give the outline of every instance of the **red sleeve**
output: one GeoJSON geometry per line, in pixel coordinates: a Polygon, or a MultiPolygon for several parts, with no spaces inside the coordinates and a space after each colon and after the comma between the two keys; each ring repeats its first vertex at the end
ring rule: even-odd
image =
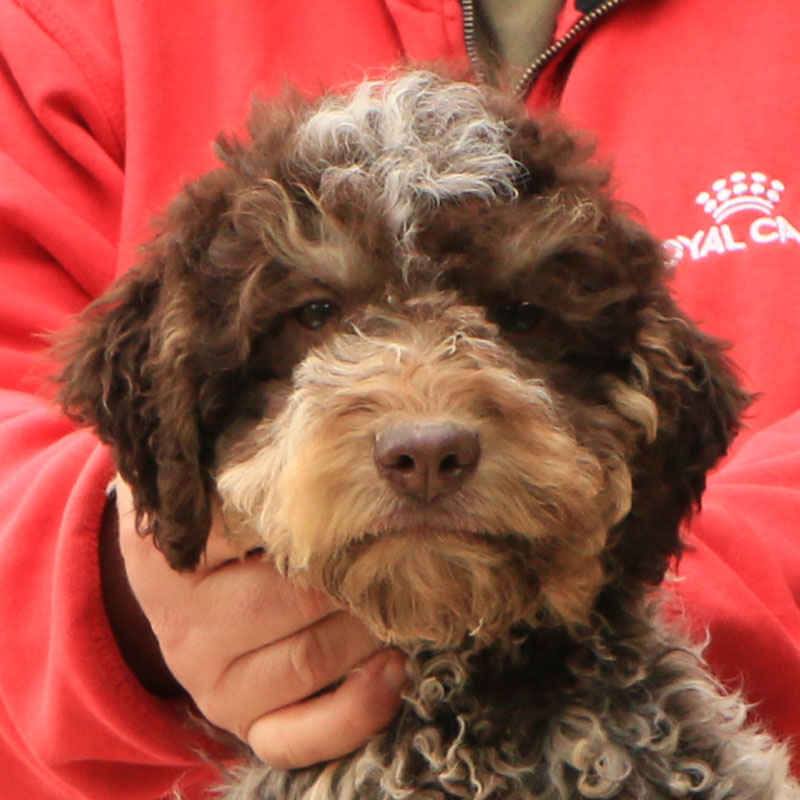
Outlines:
{"type": "Polygon", "coordinates": [[[108,454],[88,432],[75,432],[47,401],[40,381],[44,332],[57,329],[113,279],[122,193],[122,109],[112,21],[100,1],[80,3],[80,14],[91,18],[91,29],[106,36],[83,37],[64,20],[47,13],[47,3],[30,1],[23,8],[12,2],[0,2],[0,380],[0,738],[0,771],[3,796],[36,800],[155,798],[166,794],[188,769],[194,781],[199,773],[184,712],[147,694],[130,673],[118,653],[101,601],[96,537],[112,467],[108,454]]]}
{"type": "Polygon", "coordinates": [[[754,705],[753,712],[774,734],[793,742],[795,774],[800,774],[800,411],[787,418],[751,436],[733,458],[710,478],[701,513],[692,521],[687,550],[680,564],[676,586],[687,614],[698,634],[710,633],[707,656],[715,673],[731,687],[743,689],[746,698],[754,705]]]}

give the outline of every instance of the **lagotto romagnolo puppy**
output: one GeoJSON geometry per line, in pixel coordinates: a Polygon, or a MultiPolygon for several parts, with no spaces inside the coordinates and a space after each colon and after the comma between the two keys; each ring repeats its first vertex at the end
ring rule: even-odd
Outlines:
{"type": "Polygon", "coordinates": [[[531,120],[520,105],[499,93],[423,71],[407,71],[317,100],[257,105],[247,142],[221,137],[217,146],[224,165],[182,190],[141,264],[91,307],[68,348],[60,400],[71,417],[95,426],[133,490],[140,520],[176,569],[191,569],[202,555],[216,497],[231,535],[245,550],[257,542],[290,578],[323,591],[410,657],[408,700],[392,727],[349,758],[286,774],[257,763],[242,770],[227,796],[236,800],[350,800],[356,798],[445,798],[565,800],[569,798],[797,798],[783,747],[744,723],[747,707],[709,677],[696,651],[659,621],[652,596],[680,547],[679,527],[701,496],[707,472],[727,450],[747,401],[717,341],[699,331],[676,306],[667,290],[661,246],[608,197],[605,171],[591,164],[589,146],[553,122],[531,120]]]}

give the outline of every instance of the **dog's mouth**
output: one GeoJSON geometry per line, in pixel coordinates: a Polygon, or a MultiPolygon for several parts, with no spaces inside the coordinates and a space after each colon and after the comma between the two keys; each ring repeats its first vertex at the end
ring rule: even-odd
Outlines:
{"type": "Polygon", "coordinates": [[[361,537],[335,555],[310,566],[311,580],[365,622],[378,638],[388,643],[403,645],[421,641],[444,647],[456,645],[467,635],[486,641],[501,637],[516,621],[534,622],[540,610],[540,582],[535,569],[531,543],[521,538],[415,524],[361,537]]]}
{"type": "Polygon", "coordinates": [[[430,503],[407,503],[393,508],[391,514],[374,518],[361,536],[353,536],[353,548],[357,547],[361,542],[367,546],[382,538],[410,538],[459,536],[484,538],[502,536],[510,539],[514,538],[525,539],[523,535],[499,529],[497,525],[492,524],[477,513],[472,513],[451,502],[449,498],[443,501],[435,500],[430,503]]]}

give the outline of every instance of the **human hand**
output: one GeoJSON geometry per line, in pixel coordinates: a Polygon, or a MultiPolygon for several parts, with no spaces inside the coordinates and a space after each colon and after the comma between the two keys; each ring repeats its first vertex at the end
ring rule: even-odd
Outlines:
{"type": "Polygon", "coordinates": [[[396,651],[379,649],[380,645],[359,622],[345,612],[333,609],[326,597],[319,592],[303,590],[284,580],[270,562],[257,558],[240,559],[221,533],[221,520],[215,519],[204,558],[193,573],[179,573],[171,569],[148,535],[143,537],[135,531],[133,504],[129,487],[119,480],[117,488],[120,545],[130,585],[155,634],[167,666],[210,722],[243,738],[262,760],[279,768],[297,768],[347,754],[388,725],[400,705],[400,689],[405,681],[404,658],[396,651]],[[344,677],[336,688],[325,689],[344,677]]]}

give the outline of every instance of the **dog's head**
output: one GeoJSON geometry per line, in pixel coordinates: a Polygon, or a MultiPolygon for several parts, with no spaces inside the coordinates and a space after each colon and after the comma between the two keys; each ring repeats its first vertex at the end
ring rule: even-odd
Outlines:
{"type": "Polygon", "coordinates": [[[605,173],[589,163],[590,149],[558,125],[530,120],[519,106],[496,93],[425,72],[411,72],[318,101],[259,106],[252,117],[250,142],[219,141],[223,167],[201,178],[178,196],[144,262],[90,309],[70,348],[60,400],[72,416],[95,427],[113,449],[120,471],[133,488],[137,509],[173,566],[190,569],[201,556],[210,524],[212,497],[218,492],[232,535],[257,536],[277,563],[348,606],[389,642],[425,639],[446,645],[469,632],[489,639],[520,619],[540,625],[579,623],[605,584],[622,581],[634,586],[657,582],[679,547],[679,524],[699,499],[707,471],[725,453],[746,402],[717,342],[699,331],[676,307],[666,287],[660,245],[608,198],[605,173]]]}

